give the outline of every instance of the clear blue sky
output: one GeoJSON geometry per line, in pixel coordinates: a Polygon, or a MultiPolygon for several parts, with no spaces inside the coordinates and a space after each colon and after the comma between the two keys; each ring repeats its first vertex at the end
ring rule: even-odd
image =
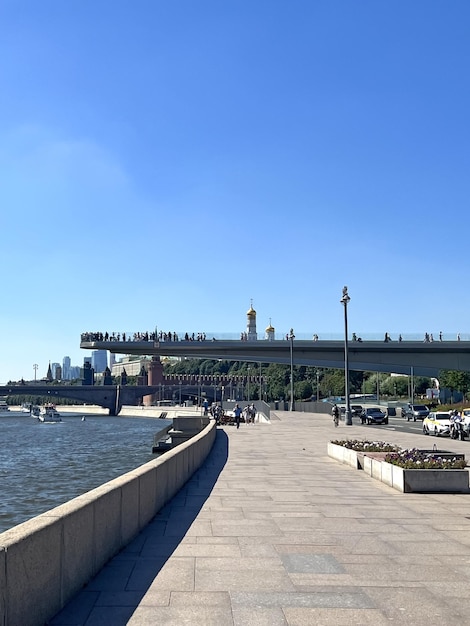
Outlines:
{"type": "Polygon", "coordinates": [[[349,329],[360,334],[446,332],[449,337],[470,332],[468,266],[470,137],[469,130],[470,3],[466,0],[358,0],[200,0],[158,1],[4,0],[0,6],[0,175],[2,281],[0,381],[33,377],[33,362],[39,365],[38,376],[45,376],[48,364],[69,355],[76,366],[90,353],[79,349],[81,331],[148,331],[156,327],[178,332],[239,333],[246,327],[246,313],[252,298],[261,332],[271,321],[281,335],[292,326],[298,336],[339,334],[343,331],[342,286],[350,286],[349,329]]]}

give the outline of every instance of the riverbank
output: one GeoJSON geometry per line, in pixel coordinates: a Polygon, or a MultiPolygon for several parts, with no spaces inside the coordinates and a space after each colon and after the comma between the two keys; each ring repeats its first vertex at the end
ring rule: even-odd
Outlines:
{"type": "MultiPolygon", "coordinates": [[[[123,406],[119,414],[120,417],[138,417],[142,418],[146,417],[155,418],[159,418],[164,413],[166,413],[165,419],[172,419],[176,416],[200,416],[202,413],[201,408],[194,406],[190,407],[180,406],[163,407],[153,406],[147,407],[123,406]]],[[[80,404],[78,405],[57,405],[57,409],[59,413],[64,414],[70,413],[87,415],[91,414],[109,416],[109,409],[95,405],[86,405],[80,404]]],[[[13,405],[9,407],[9,412],[16,414],[21,412],[21,407],[13,405]]],[[[28,416],[26,412],[24,416],[28,416]]]]}

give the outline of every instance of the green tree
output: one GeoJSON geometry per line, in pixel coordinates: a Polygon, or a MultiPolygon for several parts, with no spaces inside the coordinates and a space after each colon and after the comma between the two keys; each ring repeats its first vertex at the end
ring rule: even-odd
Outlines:
{"type": "Polygon", "coordinates": [[[311,383],[306,380],[295,382],[294,387],[294,395],[297,400],[305,400],[311,397],[313,393],[313,389],[311,383]]]}
{"type": "Polygon", "coordinates": [[[440,370],[438,379],[440,387],[443,388],[445,387],[450,389],[459,391],[465,394],[469,392],[470,388],[470,373],[466,372],[450,370],[440,370]]]}
{"type": "Polygon", "coordinates": [[[323,397],[334,396],[340,396],[345,394],[345,377],[344,370],[334,369],[329,369],[324,371],[320,386],[323,397]]]}

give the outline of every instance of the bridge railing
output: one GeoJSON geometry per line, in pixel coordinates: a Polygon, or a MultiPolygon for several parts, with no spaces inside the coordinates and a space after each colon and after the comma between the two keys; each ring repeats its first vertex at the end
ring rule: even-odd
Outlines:
{"type": "MultiPolygon", "coordinates": [[[[174,342],[173,336],[171,339],[159,338],[158,339],[152,338],[150,332],[147,339],[135,338],[138,333],[130,332],[109,333],[106,341],[125,341],[132,342],[147,341],[153,343],[154,341],[169,342],[174,342]]],[[[199,341],[228,340],[240,340],[240,333],[218,332],[210,332],[205,334],[205,339],[194,339],[195,342],[199,341]]],[[[359,331],[354,334],[363,341],[384,341],[385,336],[385,332],[363,333],[359,331]]],[[[470,333],[454,333],[448,332],[442,334],[442,341],[470,341],[470,333]]],[[[317,332],[318,341],[344,341],[344,334],[327,332],[317,332]]],[[[425,338],[425,333],[401,333],[402,341],[424,342],[425,338]]],[[[93,341],[105,341],[103,332],[103,337],[99,340],[100,333],[82,333],[81,338],[82,343],[93,341]]],[[[313,340],[314,333],[299,332],[295,331],[295,340],[313,340]]],[[[275,333],[275,340],[286,340],[289,333],[289,329],[275,333]]],[[[400,333],[388,332],[391,341],[398,341],[400,333]]],[[[185,333],[180,333],[176,332],[178,342],[185,341],[185,333]]],[[[257,332],[257,340],[267,340],[266,335],[262,332],[257,332]]],[[[431,339],[435,342],[440,341],[438,332],[431,339]]],[[[353,341],[353,335],[351,332],[347,340],[353,341]]]]}

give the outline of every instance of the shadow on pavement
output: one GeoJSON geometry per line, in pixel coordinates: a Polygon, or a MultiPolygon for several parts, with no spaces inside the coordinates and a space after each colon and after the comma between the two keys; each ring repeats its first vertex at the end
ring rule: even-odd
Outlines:
{"type": "Polygon", "coordinates": [[[228,437],[221,428],[217,433],[213,448],[204,463],[181,489],[159,512],[137,537],[107,564],[48,624],[52,626],[63,626],[73,624],[77,626],[92,626],[96,624],[111,624],[115,626],[124,626],[128,621],[148,590],[152,582],[179,545],[206,502],[228,458],[228,437]]]}

